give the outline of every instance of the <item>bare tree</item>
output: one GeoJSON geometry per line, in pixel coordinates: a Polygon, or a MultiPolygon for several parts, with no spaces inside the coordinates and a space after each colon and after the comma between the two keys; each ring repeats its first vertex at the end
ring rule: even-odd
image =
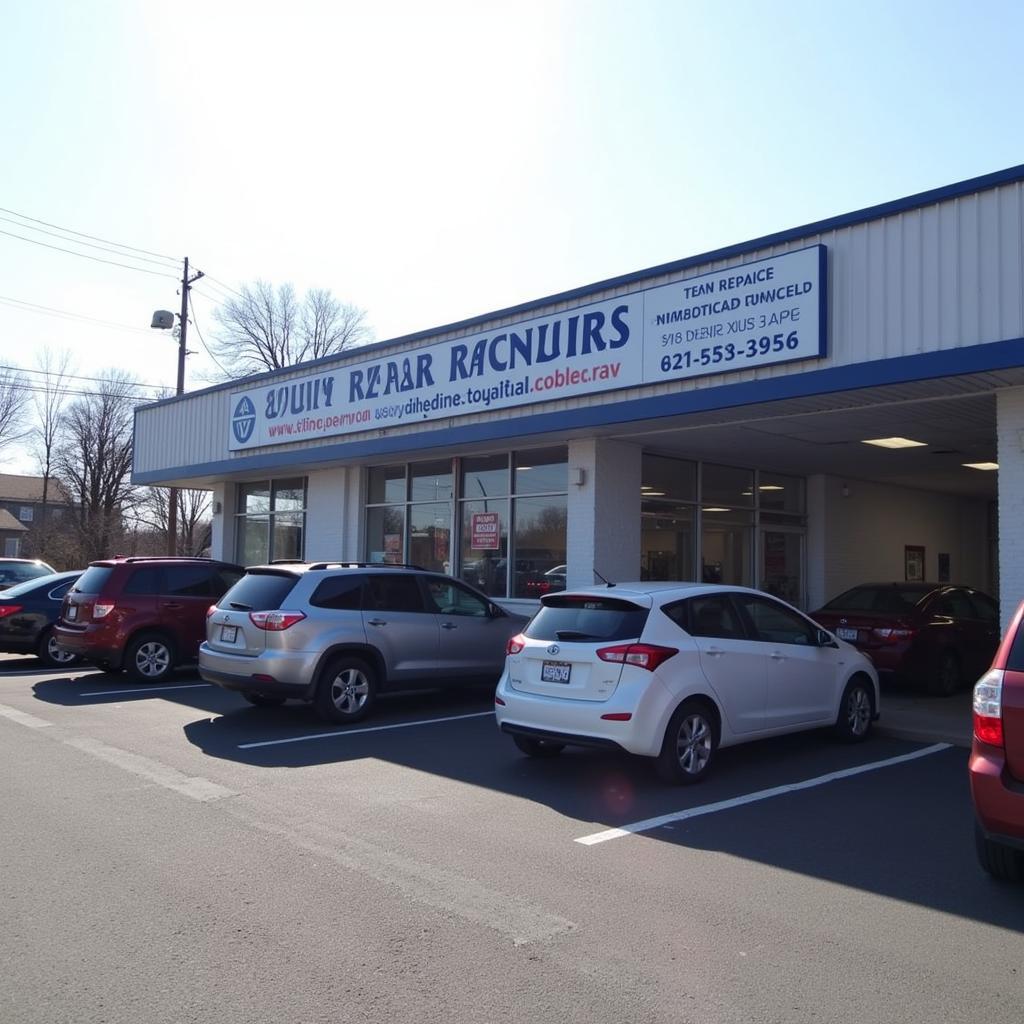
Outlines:
{"type": "Polygon", "coordinates": [[[31,433],[35,456],[43,478],[42,507],[42,518],[45,523],[57,441],[62,421],[63,409],[70,389],[67,377],[71,357],[67,351],[55,355],[47,348],[37,360],[37,365],[43,378],[42,389],[33,395],[37,422],[31,433]]]}
{"type": "MultiPolygon", "coordinates": [[[[210,520],[211,492],[203,489],[180,488],[175,491],[178,503],[176,554],[193,556],[205,554],[210,545],[210,520]]],[[[136,553],[166,554],[167,541],[169,498],[173,489],[158,487],[139,488],[139,495],[134,508],[135,532],[138,537],[140,531],[149,535],[148,540],[153,541],[145,552],[138,545],[132,549],[136,553]]]]}
{"type": "Polygon", "coordinates": [[[133,410],[137,400],[133,392],[135,381],[108,370],[93,392],[75,400],[68,408],[62,421],[58,436],[55,470],[67,493],[77,503],[74,519],[81,558],[88,561],[114,553],[115,542],[122,542],[124,513],[132,505],[134,497],[130,481],[133,446],[133,410]]]}
{"type": "Polygon", "coordinates": [[[23,426],[25,408],[31,393],[24,377],[13,368],[0,369],[0,451],[24,437],[25,433],[23,426]]]}
{"type": "Polygon", "coordinates": [[[365,322],[365,311],[339,300],[327,289],[312,289],[299,301],[291,284],[283,284],[276,289],[268,282],[258,281],[251,285],[243,285],[238,296],[230,299],[215,311],[214,316],[221,329],[209,346],[214,357],[234,375],[244,375],[278,369],[339,352],[371,340],[371,333],[365,322]]]}

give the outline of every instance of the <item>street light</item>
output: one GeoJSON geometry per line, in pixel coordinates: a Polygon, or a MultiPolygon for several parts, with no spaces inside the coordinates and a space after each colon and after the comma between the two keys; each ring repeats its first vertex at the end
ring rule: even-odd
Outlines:
{"type": "MultiPolygon", "coordinates": [[[[181,395],[184,391],[185,359],[187,355],[186,342],[188,319],[188,298],[191,285],[205,275],[198,270],[189,278],[189,260],[185,256],[181,286],[181,310],[178,316],[178,355],[176,395],[181,395]]],[[[168,524],[168,553],[173,556],[177,554],[177,511],[178,491],[177,487],[171,487],[169,495],[168,524]]],[[[151,328],[166,330],[174,327],[175,314],[166,310],[158,310],[152,314],[151,328]]]]}

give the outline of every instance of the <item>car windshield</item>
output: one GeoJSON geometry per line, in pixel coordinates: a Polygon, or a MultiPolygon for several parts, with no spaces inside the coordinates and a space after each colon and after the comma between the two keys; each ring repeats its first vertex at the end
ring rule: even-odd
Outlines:
{"type": "Polygon", "coordinates": [[[641,635],[648,616],[648,610],[624,600],[611,598],[559,596],[545,601],[524,632],[529,639],[572,641],[605,641],[635,639],[641,635]]]}
{"type": "Polygon", "coordinates": [[[915,585],[888,584],[884,585],[869,585],[856,587],[842,594],[825,605],[823,610],[829,611],[864,612],[887,614],[903,614],[911,612],[930,593],[932,588],[915,585]]]}

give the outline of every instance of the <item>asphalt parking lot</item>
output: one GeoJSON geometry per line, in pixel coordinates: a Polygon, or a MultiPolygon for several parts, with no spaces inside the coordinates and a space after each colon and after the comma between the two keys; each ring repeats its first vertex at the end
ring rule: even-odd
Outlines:
{"type": "Polygon", "coordinates": [[[22,823],[0,843],[5,870],[0,886],[14,924],[0,944],[8,975],[3,989],[9,1020],[131,1020],[137,982],[109,967],[141,942],[162,948],[161,998],[144,1019],[477,1020],[1019,1020],[1024,892],[992,882],[975,866],[964,748],[879,735],[850,748],[814,732],[722,751],[711,778],[683,790],[663,785],[645,761],[596,750],[571,750],[552,760],[526,759],[496,730],[488,691],[402,695],[380,701],[372,718],[345,728],[324,726],[304,704],[261,710],[182,671],[165,685],[148,687],[96,671],[38,671],[32,659],[6,659],[0,670],[0,741],[8,785],[0,803],[6,820],[22,823]],[[59,936],[71,949],[56,969],[76,1003],[34,1004],[37,962],[59,936]],[[145,906],[110,930],[108,893],[82,883],[82,869],[117,876],[145,906]],[[76,881],[74,906],[85,923],[79,940],[63,935],[67,904],[40,915],[46,891],[76,881]],[[354,955],[377,966],[348,980],[349,1011],[338,1015],[331,963],[354,955]],[[226,919],[252,940],[241,985],[235,943],[210,947],[200,932],[222,935],[226,919]],[[197,979],[194,959],[174,960],[187,935],[205,949],[208,963],[197,979]],[[100,922],[106,922],[104,969],[97,974],[93,946],[100,922]],[[74,868],[57,855],[68,843],[77,854],[74,868]],[[317,996],[299,979],[320,978],[317,996]],[[190,1018],[182,1006],[204,993],[190,1018]],[[299,954],[315,934],[317,953],[299,954]],[[308,1013],[294,1014],[298,990],[308,1013]],[[254,1016],[252,985],[262,994],[254,1016]]]}

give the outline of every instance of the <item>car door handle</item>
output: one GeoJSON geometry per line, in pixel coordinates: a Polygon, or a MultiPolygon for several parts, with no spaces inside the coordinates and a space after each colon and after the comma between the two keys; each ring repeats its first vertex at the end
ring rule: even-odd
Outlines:
{"type": "Polygon", "coordinates": [[[773,660],[778,661],[785,660],[785,655],[777,651],[773,651],[770,656],[773,660]]]}
{"type": "Polygon", "coordinates": [[[441,628],[448,630],[453,630],[457,628],[457,624],[449,622],[445,622],[441,624],[441,628]]]}
{"type": "Polygon", "coordinates": [[[375,619],[367,619],[367,624],[375,626],[382,626],[387,624],[387,620],[375,619]]]}
{"type": "Polygon", "coordinates": [[[719,656],[723,654],[724,650],[720,648],[714,647],[709,647],[706,649],[706,653],[712,656],[719,656]]]}
{"type": "Polygon", "coordinates": [[[179,610],[184,606],[180,603],[174,602],[168,602],[164,604],[164,609],[175,610],[179,610]]]}

